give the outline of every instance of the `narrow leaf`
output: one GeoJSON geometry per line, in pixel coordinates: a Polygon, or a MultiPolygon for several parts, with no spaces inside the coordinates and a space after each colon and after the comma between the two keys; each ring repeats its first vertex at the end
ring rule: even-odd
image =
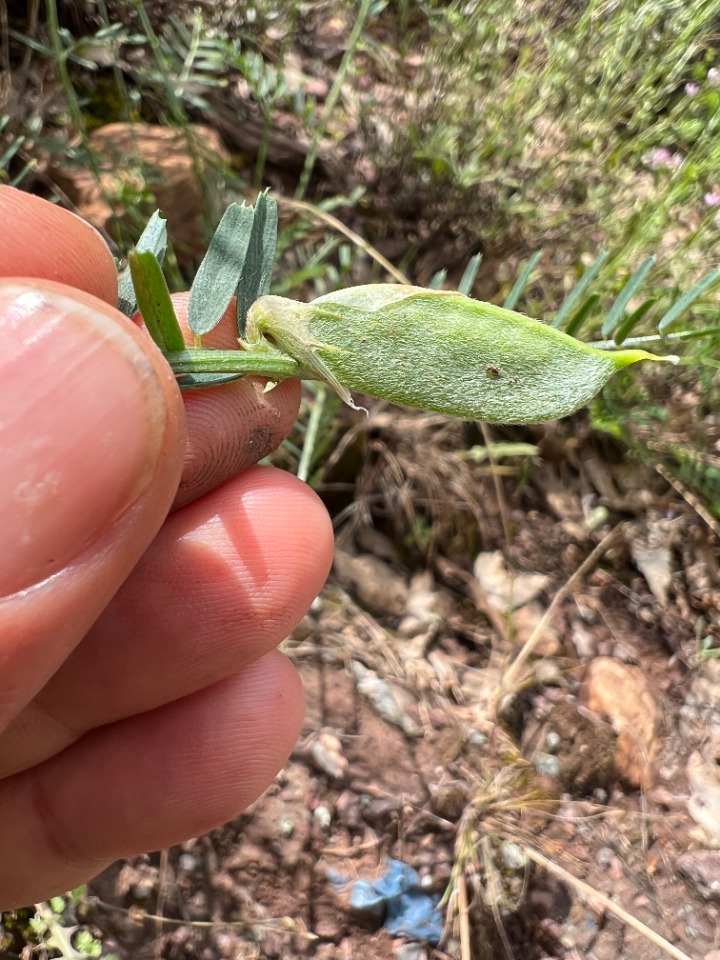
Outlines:
{"type": "Polygon", "coordinates": [[[479,267],[482,261],[482,254],[478,253],[472,257],[468,263],[458,286],[458,291],[468,296],[470,295],[476,278],[479,267]]]}
{"type": "Polygon", "coordinates": [[[536,251],[530,258],[517,279],[513,287],[504,302],[503,308],[507,310],[513,310],[527,285],[531,275],[538,263],[542,255],[542,251],[536,251]]]}
{"type": "Polygon", "coordinates": [[[260,282],[257,297],[270,293],[272,274],[275,262],[278,228],[277,201],[272,197],[262,194],[261,196],[265,199],[266,213],[262,241],[262,266],[260,282]]]}
{"type": "Polygon", "coordinates": [[[682,313],[720,278],[720,268],[715,268],[703,277],[675,302],[661,319],[658,325],[658,331],[662,333],[669,328],[682,313]]]}
{"type": "Polygon", "coordinates": [[[620,322],[622,316],[631,298],[640,287],[655,264],[656,260],[655,256],[650,256],[644,262],[631,276],[621,290],[606,317],[601,329],[602,337],[609,337],[614,331],[620,322]]]}
{"type": "Polygon", "coordinates": [[[636,327],[642,319],[657,302],[657,298],[650,298],[644,302],[625,319],[618,327],[614,339],[616,345],[622,344],[629,335],[636,327]]]}
{"type": "MultiPolygon", "coordinates": [[[[163,263],[167,248],[167,221],[161,217],[159,211],[155,211],[148,221],[135,247],[136,252],[141,253],[149,252],[155,255],[159,263],[163,263]]],[[[118,282],[118,307],[127,317],[132,317],[138,308],[129,265],[121,275],[118,282]]]]}
{"type": "MultiPolygon", "coordinates": [[[[609,254],[607,251],[601,251],[595,260],[587,269],[569,294],[553,319],[550,325],[555,328],[561,328],[565,319],[570,313],[583,295],[608,258],[609,254]]],[[[566,332],[570,333],[569,328],[566,332]]]]}
{"type": "Polygon", "coordinates": [[[581,329],[585,321],[600,300],[600,295],[593,292],[575,313],[568,323],[565,332],[570,336],[576,336],[578,331],[581,329]]]}
{"type": "Polygon", "coordinates": [[[193,373],[191,374],[181,374],[176,377],[177,383],[181,390],[186,391],[211,387],[220,385],[241,379],[246,375],[243,373],[232,374],[210,373],[193,373]]]}
{"type": "Polygon", "coordinates": [[[191,288],[188,305],[188,326],[197,337],[206,334],[216,326],[225,312],[237,288],[251,240],[253,224],[253,208],[232,203],[225,212],[212,238],[207,251],[199,267],[191,288]]]}
{"type": "Polygon", "coordinates": [[[177,320],[161,266],[153,253],[132,251],[127,255],[140,311],[147,329],[155,343],[164,353],[177,352],[185,349],[185,341],[177,320]]]}
{"type": "Polygon", "coordinates": [[[255,204],[250,240],[236,291],[237,300],[236,312],[239,336],[244,339],[247,310],[253,302],[269,290],[272,268],[274,264],[277,235],[277,208],[276,201],[265,193],[260,193],[255,204]]]}
{"type": "Polygon", "coordinates": [[[447,277],[447,270],[443,268],[434,274],[429,283],[429,289],[437,290],[441,289],[447,277]]]}

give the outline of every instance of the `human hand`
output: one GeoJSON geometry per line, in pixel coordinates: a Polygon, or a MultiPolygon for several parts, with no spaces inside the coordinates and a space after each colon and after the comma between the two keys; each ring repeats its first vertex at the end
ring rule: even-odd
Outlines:
{"type": "MultiPolygon", "coordinates": [[[[0,750],[0,910],[24,905],[74,887],[122,856],[162,848],[233,818],[262,792],[289,755],[300,728],[303,699],[297,673],[274,648],[298,621],[323,583],[331,562],[332,536],[328,516],[314,493],[286,472],[251,466],[283,440],[297,413],[300,385],[289,380],[265,394],[260,382],[245,380],[182,397],[164,359],[144,331],[116,311],[116,267],[102,240],[86,223],[57,207],[8,187],[0,187],[0,750]]],[[[208,339],[212,345],[230,345],[235,324],[230,316],[208,339]]],[[[185,299],[175,300],[182,323],[185,299]]]]}

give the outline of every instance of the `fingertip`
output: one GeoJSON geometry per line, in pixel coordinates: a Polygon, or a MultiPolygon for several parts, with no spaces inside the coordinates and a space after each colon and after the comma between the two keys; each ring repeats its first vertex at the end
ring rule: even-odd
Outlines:
{"type": "Polygon", "coordinates": [[[249,377],[242,380],[214,388],[189,392],[184,396],[186,413],[188,441],[182,478],[174,506],[176,508],[186,505],[234,478],[273,452],[288,435],[296,419],[300,402],[301,386],[298,380],[287,380],[268,390],[265,381],[255,377],[249,377]]]}
{"type": "Polygon", "coordinates": [[[25,277],[51,280],[88,293],[113,306],[117,304],[117,269],[111,253],[101,236],[94,227],[70,211],[34,195],[7,185],[0,185],[0,222],[4,225],[0,235],[0,275],[8,277],[25,277]]]}

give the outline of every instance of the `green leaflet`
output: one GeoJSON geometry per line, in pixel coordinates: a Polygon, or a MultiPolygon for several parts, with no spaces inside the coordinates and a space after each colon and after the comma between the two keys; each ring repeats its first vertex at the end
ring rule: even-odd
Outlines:
{"type": "Polygon", "coordinates": [[[569,415],[589,402],[617,370],[642,359],[662,359],[640,350],[600,351],[529,317],[455,293],[408,286],[375,284],[334,292],[306,304],[275,296],[263,296],[250,307],[247,319],[247,348],[278,348],[300,363],[302,376],[327,382],[352,407],[350,389],[401,404],[469,419],[516,424],[543,421],[569,415]]]}

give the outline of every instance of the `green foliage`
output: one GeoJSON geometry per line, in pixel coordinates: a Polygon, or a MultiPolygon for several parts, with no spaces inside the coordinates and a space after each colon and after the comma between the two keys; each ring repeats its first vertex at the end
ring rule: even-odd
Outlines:
{"type": "Polygon", "coordinates": [[[603,300],[615,293],[624,264],[638,265],[650,249],[659,251],[661,269],[653,271],[653,294],[664,298],[677,287],[689,287],[720,252],[716,204],[720,204],[717,175],[720,159],[720,59],[716,34],[720,0],[688,4],[641,0],[615,5],[596,0],[571,6],[514,0],[470,6],[458,0],[433,19],[406,124],[394,124],[394,144],[378,143],[378,175],[392,182],[400,205],[422,205],[455,218],[454,231],[468,245],[491,250],[519,233],[530,250],[552,244],[555,261],[569,266],[536,284],[528,312],[541,316],[558,304],[573,281],[569,274],[579,255],[602,246],[613,251],[611,269],[604,274],[600,291],[603,300]]]}
{"type": "MultiPolygon", "coordinates": [[[[29,918],[25,939],[27,943],[34,943],[45,955],[49,952],[63,960],[86,960],[86,958],[102,958],[102,960],[118,960],[114,954],[105,954],[100,941],[86,928],[79,925],[75,910],[83,898],[86,890],[82,887],[63,896],[57,896],[48,901],[36,904],[33,915],[29,918]]],[[[27,914],[31,911],[20,911],[27,914]]],[[[6,922],[3,916],[3,927],[6,922]]]]}
{"type": "MultiPolygon", "coordinates": [[[[618,369],[650,355],[636,348],[648,342],[674,342],[717,334],[715,328],[667,333],[667,328],[720,278],[720,271],[713,271],[674,302],[657,323],[662,333],[629,340],[628,336],[657,303],[653,297],[628,310],[656,262],[651,256],[624,284],[601,325],[606,339],[590,346],[559,330],[557,322],[546,326],[510,310],[522,296],[540,259],[536,253],[524,266],[502,308],[468,298],[463,294],[397,285],[367,285],[322,296],[308,304],[267,295],[276,252],[277,212],[274,200],[261,193],[254,208],[231,204],[218,226],[190,293],[190,327],[197,337],[196,351],[186,350],[159,264],[152,252],[130,254],[131,279],[150,334],[170,360],[185,387],[207,386],[253,372],[279,378],[298,375],[328,384],[352,407],[351,389],[396,402],[467,418],[509,423],[524,423],[564,416],[586,404],[618,369]],[[236,319],[242,352],[203,350],[200,338],[221,320],[234,294],[237,301],[236,319]],[[618,350],[621,341],[634,349],[618,350]]],[[[576,333],[600,298],[588,290],[605,257],[601,254],[567,298],[573,308],[585,297],[565,325],[576,333]]],[[[163,220],[153,219],[143,235],[143,244],[162,252],[165,245],[163,220]]],[[[470,287],[480,261],[478,256],[468,264],[461,282],[470,287]]],[[[123,297],[130,306],[136,300],[130,288],[123,297]]],[[[311,451],[300,463],[306,474],[311,451]]],[[[313,438],[318,428],[312,421],[307,427],[313,438]]],[[[559,310],[561,320],[569,316],[566,305],[559,310]]]]}

